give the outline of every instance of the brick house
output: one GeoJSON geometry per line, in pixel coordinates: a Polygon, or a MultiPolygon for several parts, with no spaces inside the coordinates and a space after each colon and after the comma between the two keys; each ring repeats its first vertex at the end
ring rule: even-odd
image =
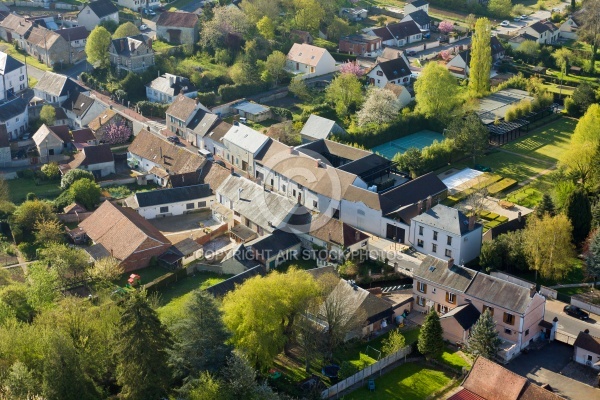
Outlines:
{"type": "Polygon", "coordinates": [[[353,34],[340,38],[339,43],[339,51],[343,53],[353,54],[361,56],[368,56],[380,51],[382,46],[382,41],[380,37],[375,36],[362,33],[363,34],[353,34]]]}

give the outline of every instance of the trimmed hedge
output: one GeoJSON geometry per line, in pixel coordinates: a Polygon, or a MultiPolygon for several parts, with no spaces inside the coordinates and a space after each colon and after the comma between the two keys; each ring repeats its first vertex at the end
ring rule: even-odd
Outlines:
{"type": "Polygon", "coordinates": [[[491,195],[496,194],[506,190],[516,185],[517,181],[513,179],[509,178],[505,178],[497,182],[489,187],[488,188],[488,193],[493,194],[491,195]]]}
{"type": "Polygon", "coordinates": [[[490,222],[486,222],[484,226],[490,229],[498,226],[502,223],[498,221],[488,221],[490,222]]]}
{"type": "Polygon", "coordinates": [[[357,57],[358,56],[350,54],[342,53],[332,52],[330,53],[334,60],[342,62],[349,61],[355,61],[357,57]]]}
{"type": "Polygon", "coordinates": [[[502,223],[508,222],[508,217],[504,216],[499,216],[495,221],[502,223]]]}
{"type": "Polygon", "coordinates": [[[148,115],[156,116],[160,116],[160,117],[164,116],[170,104],[157,103],[143,100],[145,101],[139,101],[136,105],[140,112],[145,116],[150,116],[148,115]]]}
{"type": "Polygon", "coordinates": [[[497,175],[493,175],[487,174],[484,179],[473,186],[472,189],[478,190],[483,189],[501,180],[503,176],[497,175]]]}

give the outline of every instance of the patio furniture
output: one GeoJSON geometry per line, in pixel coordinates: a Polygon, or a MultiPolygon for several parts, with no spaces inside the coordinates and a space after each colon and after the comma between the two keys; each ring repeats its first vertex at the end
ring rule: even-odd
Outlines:
{"type": "Polygon", "coordinates": [[[368,387],[369,391],[374,391],[375,389],[375,384],[374,379],[369,379],[368,382],[368,387]]]}

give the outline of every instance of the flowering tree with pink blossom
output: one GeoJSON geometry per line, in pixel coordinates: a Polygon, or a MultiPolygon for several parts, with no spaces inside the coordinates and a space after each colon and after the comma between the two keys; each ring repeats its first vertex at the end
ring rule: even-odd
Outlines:
{"type": "Polygon", "coordinates": [[[441,22],[440,23],[438,27],[441,33],[447,34],[453,31],[454,27],[454,26],[453,22],[446,20],[445,20],[441,22]]]}
{"type": "Polygon", "coordinates": [[[445,61],[448,61],[450,59],[451,55],[449,51],[447,50],[442,50],[440,53],[441,58],[445,61]]]}
{"type": "Polygon", "coordinates": [[[110,123],[107,127],[103,136],[103,141],[108,144],[114,145],[115,144],[120,144],[125,142],[129,139],[132,134],[132,130],[123,120],[122,121],[110,123]]]}
{"type": "Polygon", "coordinates": [[[357,63],[352,61],[348,61],[348,62],[343,63],[340,68],[340,72],[343,73],[349,73],[355,75],[355,76],[360,78],[364,73],[362,69],[357,63]]]}

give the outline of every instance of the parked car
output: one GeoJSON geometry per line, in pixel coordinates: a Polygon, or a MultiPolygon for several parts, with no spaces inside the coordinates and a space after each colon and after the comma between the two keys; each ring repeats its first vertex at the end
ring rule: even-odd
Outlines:
{"type": "Polygon", "coordinates": [[[407,52],[406,50],[406,55],[409,56],[414,56],[418,53],[416,51],[412,50],[408,50],[407,52]]]}
{"type": "Polygon", "coordinates": [[[499,24],[504,27],[508,27],[510,25],[510,21],[506,20],[503,21],[499,24]]]}
{"type": "Polygon", "coordinates": [[[175,136],[170,136],[166,138],[168,139],[167,140],[175,144],[179,144],[180,142],[180,141],[179,137],[175,136]]]}
{"type": "Polygon", "coordinates": [[[528,20],[528,16],[526,15],[521,15],[521,20],[528,20]]]}
{"type": "Polygon", "coordinates": [[[164,6],[160,6],[155,9],[162,12],[166,11],[166,8],[164,6]]]}
{"type": "Polygon", "coordinates": [[[578,307],[572,305],[568,305],[563,308],[565,313],[569,315],[580,319],[585,320],[589,319],[589,314],[578,307]]]}
{"type": "Polygon", "coordinates": [[[561,9],[559,8],[554,8],[550,11],[553,13],[560,13],[561,11],[561,9]]]}
{"type": "Polygon", "coordinates": [[[148,26],[144,24],[143,24],[139,26],[139,30],[142,31],[147,30],[148,28],[148,26]]]}
{"type": "Polygon", "coordinates": [[[518,16],[514,18],[515,23],[516,22],[520,22],[521,21],[521,17],[518,16]]]}
{"type": "Polygon", "coordinates": [[[157,14],[151,9],[147,9],[146,12],[147,15],[155,16],[157,14]]]}

